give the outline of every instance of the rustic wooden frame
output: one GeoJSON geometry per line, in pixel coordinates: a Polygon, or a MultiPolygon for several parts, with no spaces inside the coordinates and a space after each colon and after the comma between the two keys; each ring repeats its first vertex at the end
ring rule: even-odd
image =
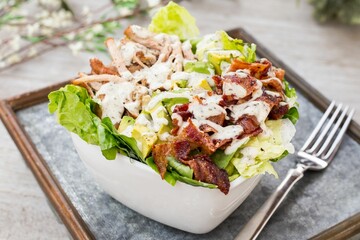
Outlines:
{"type": "MultiPolygon", "coordinates": [[[[18,120],[16,115],[16,111],[41,103],[46,102],[48,93],[65,85],[71,81],[66,81],[38,90],[29,92],[10,98],[4,100],[0,100],[0,117],[8,131],[37,180],[39,184],[56,211],[58,215],[65,225],[74,239],[95,239],[92,233],[71,202],[52,173],[47,164],[18,120]]],[[[286,69],[286,79],[299,91],[312,102],[323,112],[329,104],[329,100],[326,98],[269,51],[260,43],[244,30],[240,28],[237,28],[228,32],[231,36],[243,39],[246,42],[254,42],[257,46],[257,54],[270,60],[276,66],[286,69]]],[[[321,240],[326,239],[344,239],[360,233],[360,213],[353,216],[315,236],[311,239],[321,240]]],[[[355,141],[360,142],[360,127],[356,122],[352,121],[348,133],[355,141]]]]}

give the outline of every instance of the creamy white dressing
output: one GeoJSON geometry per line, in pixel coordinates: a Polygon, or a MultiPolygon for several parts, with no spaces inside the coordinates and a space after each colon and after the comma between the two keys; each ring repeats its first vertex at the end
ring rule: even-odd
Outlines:
{"type": "Polygon", "coordinates": [[[223,94],[226,95],[233,95],[237,98],[244,98],[247,94],[247,93],[246,89],[239,84],[235,82],[233,82],[225,81],[223,84],[223,94]]]}
{"type": "Polygon", "coordinates": [[[249,73],[250,75],[250,71],[247,69],[239,69],[240,70],[236,70],[235,74],[236,72],[237,76],[239,76],[240,78],[244,78],[248,77],[249,73]]]}
{"type": "MultiPolygon", "coordinates": [[[[108,82],[110,83],[103,84],[99,90],[96,94],[95,98],[99,100],[102,112],[102,118],[109,117],[113,124],[119,123],[121,120],[123,114],[126,106],[124,105],[132,101],[131,96],[132,93],[135,89],[135,84],[128,82],[124,82],[118,83],[108,82]],[[104,98],[101,100],[102,96],[104,98]]],[[[129,108],[129,109],[133,110],[133,108],[129,108]]]]}
{"type": "Polygon", "coordinates": [[[148,38],[152,36],[152,33],[145,28],[141,27],[137,25],[132,25],[131,28],[135,35],[139,36],[140,38],[144,39],[148,38]]]}
{"type": "Polygon", "coordinates": [[[244,104],[230,106],[229,108],[231,111],[231,116],[236,120],[240,118],[242,116],[246,114],[255,116],[258,122],[261,123],[265,121],[271,109],[267,103],[263,101],[250,101],[252,102],[248,102],[242,103],[244,104]]]}
{"type": "Polygon", "coordinates": [[[192,47],[192,46],[189,40],[185,41],[182,43],[182,49],[184,52],[189,51],[191,51],[192,47]]]}
{"type": "Polygon", "coordinates": [[[263,92],[262,87],[262,82],[260,80],[256,80],[256,89],[257,90],[253,91],[251,100],[254,100],[261,96],[262,96],[263,92]]]}
{"type": "Polygon", "coordinates": [[[183,121],[182,117],[178,114],[177,113],[173,113],[171,116],[172,120],[176,120],[175,119],[177,120],[177,124],[178,126],[182,126],[183,125],[183,121]]]}
{"type": "Polygon", "coordinates": [[[209,96],[206,91],[206,95],[204,97],[204,102],[208,104],[214,103],[215,104],[219,104],[219,103],[222,99],[222,95],[212,94],[214,95],[209,96]]]}
{"type": "Polygon", "coordinates": [[[131,65],[133,57],[135,56],[138,49],[135,43],[130,41],[120,47],[121,52],[125,65],[131,65]]]}
{"type": "Polygon", "coordinates": [[[155,90],[160,88],[164,88],[168,91],[171,85],[171,81],[169,80],[168,79],[172,71],[171,67],[171,63],[167,62],[159,62],[148,68],[144,68],[134,73],[134,77],[137,82],[142,80],[145,79],[149,85],[150,90],[155,90]]]}
{"type": "Polygon", "coordinates": [[[280,97],[282,95],[278,92],[267,90],[265,90],[265,93],[272,96],[276,97],[280,97]]]}
{"type": "Polygon", "coordinates": [[[221,131],[219,131],[211,136],[212,139],[221,140],[229,139],[233,139],[239,136],[243,133],[243,127],[239,125],[228,125],[230,126],[222,127],[221,131]]]}
{"type": "Polygon", "coordinates": [[[148,127],[150,129],[152,128],[152,124],[148,118],[147,118],[145,114],[141,114],[136,118],[135,123],[135,125],[142,125],[148,127]]]}
{"type": "Polygon", "coordinates": [[[134,128],[134,125],[130,125],[128,126],[121,132],[119,133],[121,134],[128,137],[132,137],[132,132],[134,128]]]}
{"type": "Polygon", "coordinates": [[[230,145],[225,149],[224,153],[227,155],[229,155],[237,151],[240,147],[248,142],[250,138],[248,137],[244,137],[246,138],[238,139],[234,139],[230,145]]]}
{"type": "Polygon", "coordinates": [[[195,119],[201,120],[205,120],[213,116],[216,116],[222,114],[226,114],[226,111],[220,106],[214,103],[204,104],[194,103],[196,102],[189,104],[189,112],[191,112],[194,116],[195,119]]]}
{"type": "Polygon", "coordinates": [[[159,113],[164,112],[166,112],[166,109],[162,106],[161,106],[151,113],[151,114],[153,125],[153,130],[156,132],[158,132],[163,125],[167,125],[169,124],[168,120],[164,117],[159,117],[159,113]]]}
{"type": "Polygon", "coordinates": [[[171,137],[171,136],[168,132],[164,132],[164,133],[159,135],[159,139],[162,141],[166,141],[170,139],[171,137]]]}

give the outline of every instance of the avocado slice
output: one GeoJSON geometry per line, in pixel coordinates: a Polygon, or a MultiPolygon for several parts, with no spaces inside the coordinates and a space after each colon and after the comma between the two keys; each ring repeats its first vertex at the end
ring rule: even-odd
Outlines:
{"type": "Polygon", "coordinates": [[[164,105],[166,109],[170,115],[174,112],[172,112],[172,107],[177,104],[182,104],[189,103],[189,99],[185,98],[173,98],[169,99],[165,99],[163,102],[164,105]]]}
{"type": "Polygon", "coordinates": [[[138,142],[140,146],[139,147],[141,151],[143,159],[144,159],[148,156],[151,151],[152,147],[156,142],[158,138],[155,132],[150,129],[144,125],[136,124],[135,123],[132,133],[132,137],[138,142]]]}
{"type": "Polygon", "coordinates": [[[122,119],[118,128],[118,132],[121,133],[125,131],[123,130],[126,130],[129,126],[133,126],[135,123],[135,122],[134,118],[133,118],[129,116],[124,116],[122,119]]]}
{"type": "Polygon", "coordinates": [[[213,72],[214,67],[210,63],[206,62],[196,61],[198,62],[187,62],[184,67],[185,72],[196,72],[204,74],[211,74],[211,70],[213,72]]]}
{"type": "Polygon", "coordinates": [[[224,61],[230,63],[232,58],[236,57],[240,55],[240,52],[239,52],[235,50],[223,50],[221,51],[209,51],[207,55],[207,58],[210,63],[214,66],[216,75],[217,74],[221,74],[222,73],[221,64],[224,61]]]}
{"type": "Polygon", "coordinates": [[[167,110],[164,106],[162,102],[159,102],[154,108],[149,111],[150,114],[153,120],[155,126],[154,126],[157,131],[157,134],[161,141],[162,139],[163,141],[164,134],[168,133],[169,134],[172,128],[172,122],[167,110]]]}

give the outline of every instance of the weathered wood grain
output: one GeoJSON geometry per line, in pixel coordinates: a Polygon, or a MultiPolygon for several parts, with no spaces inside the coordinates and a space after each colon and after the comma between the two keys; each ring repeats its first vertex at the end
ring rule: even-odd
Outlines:
{"type": "MultiPolygon", "coordinates": [[[[183,2],[195,17],[203,34],[212,32],[219,29],[228,29],[239,26],[243,27],[326,96],[352,105],[357,109],[356,120],[360,123],[360,94],[360,60],[360,28],[344,26],[337,24],[320,25],[314,21],[311,15],[312,8],[302,1],[297,6],[297,1],[255,0],[224,1],[210,0],[183,2]]],[[[68,239],[68,233],[62,225],[57,223],[56,219],[47,204],[47,200],[41,191],[32,175],[24,163],[17,149],[1,123],[0,128],[0,239],[68,239]]],[[[26,91],[32,90],[71,78],[79,71],[88,72],[88,59],[92,54],[83,54],[77,57],[73,57],[67,48],[59,48],[32,61],[0,73],[0,98],[9,97],[26,91]]],[[[136,21],[143,25],[147,24],[147,19],[141,19],[136,21]]],[[[106,61],[106,56],[99,56],[106,61]]]]}

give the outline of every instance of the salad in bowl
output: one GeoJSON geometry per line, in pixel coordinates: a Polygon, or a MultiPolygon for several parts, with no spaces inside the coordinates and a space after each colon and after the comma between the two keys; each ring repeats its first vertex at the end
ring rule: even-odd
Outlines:
{"type": "Polygon", "coordinates": [[[79,136],[86,143],[99,146],[104,157],[110,161],[120,155],[127,156],[156,171],[162,179],[173,186],[178,181],[191,185],[220,190],[224,194],[228,194],[231,187],[231,182],[239,178],[250,178],[267,172],[277,176],[272,164],[295,150],[290,141],[295,133],[295,126],[298,116],[295,90],[291,88],[284,78],[285,72],[266,59],[256,59],[256,45],[232,38],[224,31],[220,31],[200,37],[194,18],[183,7],[171,2],[166,6],[158,11],[147,28],[134,25],[127,27],[121,40],[108,38],[105,43],[112,61],[107,65],[97,58],[90,59],[91,74],[80,73],[79,77],[64,87],[49,94],[49,111],[56,114],[58,122],[68,130],[79,136]]]}

